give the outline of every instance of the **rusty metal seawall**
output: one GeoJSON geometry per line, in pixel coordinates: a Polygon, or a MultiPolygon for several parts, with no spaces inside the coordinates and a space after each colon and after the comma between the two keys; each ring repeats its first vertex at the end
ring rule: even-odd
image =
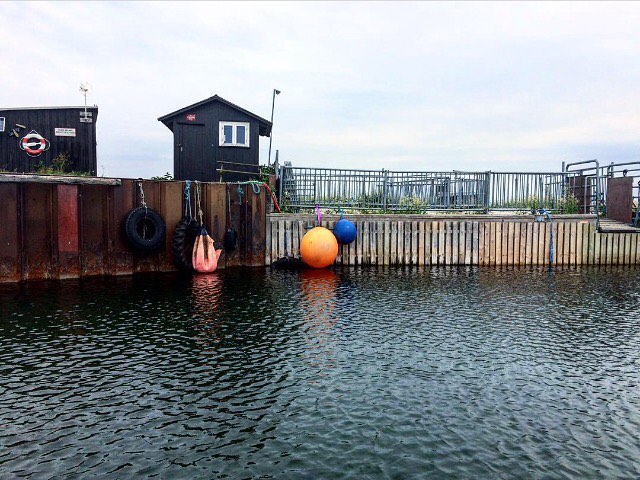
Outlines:
{"type": "MultiPolygon", "coordinates": [[[[183,192],[184,182],[143,180],[146,203],[161,214],[167,224],[167,242],[159,252],[149,254],[134,252],[122,234],[122,222],[128,212],[140,204],[136,179],[127,179],[98,182],[94,180],[41,181],[0,174],[0,282],[17,282],[22,280],[57,279],[102,275],[125,275],[139,272],[174,271],[170,247],[176,225],[182,217],[184,197],[183,192]]],[[[222,253],[219,268],[237,266],[260,266],[265,264],[266,196],[264,189],[258,194],[254,193],[250,185],[202,183],[202,197],[205,225],[213,239],[221,245],[228,225],[238,230],[238,248],[229,254],[222,253]],[[240,187],[244,195],[237,194],[240,187]]]]}

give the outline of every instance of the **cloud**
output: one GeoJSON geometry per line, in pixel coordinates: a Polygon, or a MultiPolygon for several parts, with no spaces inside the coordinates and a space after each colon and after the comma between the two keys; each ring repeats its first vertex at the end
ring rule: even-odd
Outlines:
{"type": "MultiPolygon", "coordinates": [[[[0,26],[5,44],[0,53],[0,102],[4,107],[81,104],[77,84],[86,79],[95,86],[90,102],[98,104],[98,161],[107,175],[146,177],[172,170],[172,134],[156,118],[216,93],[266,118],[270,115],[272,87],[284,91],[276,100],[274,144],[282,159],[313,166],[414,169],[479,169],[558,170],[562,160],[580,160],[598,155],[603,161],[638,158],[640,118],[640,32],[640,6],[634,3],[206,3],[100,3],[96,2],[16,3],[0,3],[0,26]]],[[[266,159],[268,139],[262,139],[261,158],[266,159]]]]}

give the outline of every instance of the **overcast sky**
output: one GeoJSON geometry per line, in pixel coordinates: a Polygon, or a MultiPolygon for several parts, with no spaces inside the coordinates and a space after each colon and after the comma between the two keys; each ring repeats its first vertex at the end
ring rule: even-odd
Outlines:
{"type": "MultiPolygon", "coordinates": [[[[602,162],[640,160],[640,3],[631,3],[245,3],[0,3],[0,107],[80,105],[83,101],[77,87],[84,79],[94,85],[89,104],[98,104],[98,173],[110,176],[150,177],[172,170],[172,134],[157,117],[217,94],[265,118],[270,117],[272,88],[283,90],[276,100],[273,143],[280,155],[295,165],[410,170],[559,170],[561,162],[599,158],[602,162]]],[[[261,163],[266,161],[269,138],[261,137],[261,163]]]]}

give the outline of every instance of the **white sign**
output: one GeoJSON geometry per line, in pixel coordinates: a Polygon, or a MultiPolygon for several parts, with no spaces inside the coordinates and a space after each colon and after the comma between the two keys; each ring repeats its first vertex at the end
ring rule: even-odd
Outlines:
{"type": "Polygon", "coordinates": [[[93,119],[92,118],[88,118],[82,117],[79,119],[80,123],[92,123],[93,121],[93,119]]]}
{"type": "Polygon", "coordinates": [[[55,128],[55,136],[68,137],[75,137],[76,135],[76,129],[74,128],[55,128]]]}

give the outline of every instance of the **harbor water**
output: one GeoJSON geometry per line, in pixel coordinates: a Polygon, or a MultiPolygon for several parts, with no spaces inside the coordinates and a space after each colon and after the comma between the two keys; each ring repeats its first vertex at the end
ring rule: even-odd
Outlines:
{"type": "Polygon", "coordinates": [[[186,277],[164,274],[0,286],[0,478],[346,478],[639,478],[640,470],[640,269],[612,268],[561,271],[479,268],[351,268],[293,273],[261,269],[232,269],[212,275],[186,277]]]}

